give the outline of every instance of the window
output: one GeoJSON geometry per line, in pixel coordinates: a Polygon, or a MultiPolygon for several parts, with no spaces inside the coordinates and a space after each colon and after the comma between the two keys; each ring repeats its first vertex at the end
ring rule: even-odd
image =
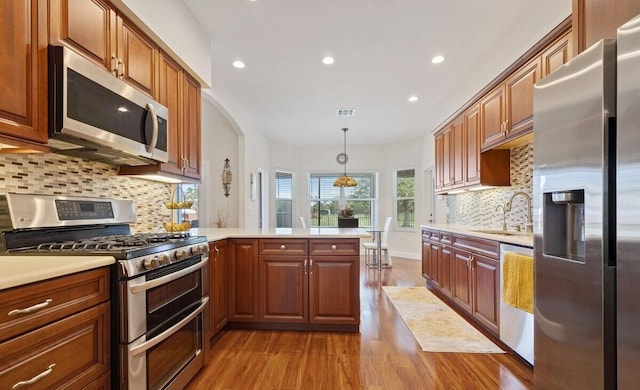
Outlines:
{"type": "Polygon", "coordinates": [[[275,199],[276,221],[276,228],[282,228],[284,227],[289,228],[293,227],[293,174],[290,172],[276,171],[275,178],[275,199]]]}
{"type": "Polygon", "coordinates": [[[395,193],[394,191],[395,199],[394,206],[395,226],[400,229],[413,229],[415,226],[415,169],[404,169],[395,171],[394,179],[395,193]]]}
{"type": "Polygon", "coordinates": [[[376,214],[376,198],[377,192],[376,185],[377,173],[350,173],[359,184],[355,187],[334,187],[333,183],[342,173],[309,174],[309,214],[311,227],[338,227],[338,215],[340,208],[349,207],[353,208],[353,216],[358,219],[358,227],[368,227],[375,226],[377,221],[376,214]]]}
{"type": "Polygon", "coordinates": [[[182,222],[190,222],[192,228],[197,228],[198,226],[199,203],[198,201],[199,193],[197,184],[177,184],[178,201],[188,201],[193,202],[192,206],[187,209],[182,209],[176,210],[180,213],[179,218],[182,222]]]}

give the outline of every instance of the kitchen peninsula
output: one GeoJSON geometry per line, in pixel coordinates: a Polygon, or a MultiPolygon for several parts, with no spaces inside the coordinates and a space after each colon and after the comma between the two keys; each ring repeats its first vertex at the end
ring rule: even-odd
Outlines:
{"type": "Polygon", "coordinates": [[[210,285],[212,300],[210,306],[211,315],[210,336],[214,336],[224,328],[332,331],[358,332],[360,321],[359,275],[360,271],[360,238],[371,237],[365,229],[325,228],[292,229],[288,228],[268,229],[223,228],[219,229],[192,229],[190,234],[206,236],[210,247],[210,285]]]}

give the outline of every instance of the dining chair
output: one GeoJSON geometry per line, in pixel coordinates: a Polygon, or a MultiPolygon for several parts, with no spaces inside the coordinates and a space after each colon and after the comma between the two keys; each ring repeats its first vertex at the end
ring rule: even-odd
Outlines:
{"type": "MultiPolygon", "coordinates": [[[[388,235],[391,225],[392,217],[387,217],[381,235],[381,243],[380,247],[385,256],[386,263],[381,264],[386,267],[392,267],[392,262],[388,252],[388,235]]],[[[365,264],[368,265],[373,264],[377,264],[377,261],[381,261],[381,254],[377,254],[378,247],[376,241],[372,242],[364,242],[363,246],[365,250],[365,264]]]]}

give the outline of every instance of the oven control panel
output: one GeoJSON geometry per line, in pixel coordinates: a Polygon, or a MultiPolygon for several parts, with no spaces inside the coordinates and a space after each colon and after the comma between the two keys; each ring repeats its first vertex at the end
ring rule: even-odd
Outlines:
{"type": "Polygon", "coordinates": [[[130,260],[123,260],[119,261],[120,267],[120,277],[126,278],[143,274],[143,273],[176,263],[185,260],[198,256],[207,256],[209,249],[208,243],[205,242],[181,247],[166,251],[155,253],[130,260]]]}

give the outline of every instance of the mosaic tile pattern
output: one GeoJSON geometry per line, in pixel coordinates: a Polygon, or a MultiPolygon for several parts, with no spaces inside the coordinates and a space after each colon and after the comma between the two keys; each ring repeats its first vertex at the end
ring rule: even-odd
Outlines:
{"type": "Polygon", "coordinates": [[[129,177],[117,175],[118,168],[111,165],[55,154],[1,154],[0,159],[0,193],[11,192],[73,196],[104,197],[135,200],[138,221],[130,227],[133,232],[163,231],[163,222],[170,221],[171,215],[164,208],[163,202],[169,198],[176,186],[129,177]]]}
{"type": "MultiPolygon", "coordinates": [[[[533,175],[533,142],[519,147],[511,149],[510,157],[511,171],[511,187],[498,187],[482,191],[471,191],[455,195],[447,195],[447,223],[502,229],[503,215],[501,209],[496,209],[500,205],[504,206],[513,194],[520,191],[525,193],[532,197],[533,175]]],[[[523,196],[515,196],[512,205],[512,211],[505,213],[505,221],[509,230],[514,230],[514,225],[526,223],[527,213],[527,202],[523,196]]]]}

